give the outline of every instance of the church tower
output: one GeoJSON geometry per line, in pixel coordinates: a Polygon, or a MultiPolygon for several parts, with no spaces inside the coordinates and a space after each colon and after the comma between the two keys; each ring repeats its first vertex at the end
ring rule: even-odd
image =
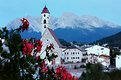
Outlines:
{"type": "Polygon", "coordinates": [[[41,13],[41,17],[42,31],[42,35],[41,40],[43,44],[42,48],[41,53],[36,54],[39,55],[41,54],[40,58],[41,57],[43,60],[46,56],[46,52],[45,51],[46,47],[50,45],[51,44],[55,45],[54,46],[53,53],[58,55],[57,59],[56,57],[55,59],[56,60],[54,60],[51,62],[50,62],[47,60],[45,61],[49,64],[61,64],[61,60],[62,48],[63,47],[56,36],[53,30],[51,29],[50,28],[50,13],[46,6],[45,6],[42,11],[41,13]]]}
{"type": "Polygon", "coordinates": [[[47,7],[45,6],[42,11],[41,13],[41,17],[42,29],[42,36],[44,32],[48,27],[49,29],[49,23],[50,17],[50,13],[47,7]]]}

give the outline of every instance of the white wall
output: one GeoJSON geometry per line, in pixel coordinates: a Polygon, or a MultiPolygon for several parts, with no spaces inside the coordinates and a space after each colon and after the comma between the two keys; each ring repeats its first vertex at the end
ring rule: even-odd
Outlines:
{"type": "Polygon", "coordinates": [[[49,19],[50,21],[50,14],[48,13],[42,13],[41,15],[42,21],[41,19],[42,29],[42,35],[47,28],[48,27],[49,29],[50,23],[49,19]],[[44,24],[44,20],[46,20],[46,24],[44,24]],[[43,27],[46,26],[46,28],[43,27]],[[44,15],[45,15],[45,16],[44,17],[44,15]]]}
{"type": "Polygon", "coordinates": [[[110,55],[109,52],[110,54],[110,49],[100,46],[96,45],[88,48],[86,48],[87,54],[94,54],[99,55],[103,54],[110,55]]]}
{"type": "MultiPolygon", "coordinates": [[[[54,63],[59,64],[61,64],[61,58],[62,50],[63,49],[59,48],[59,46],[52,35],[51,34],[47,28],[43,35],[41,39],[43,43],[42,50],[42,52],[45,50],[47,45],[50,45],[50,43],[53,43],[55,49],[52,51],[58,54],[58,56],[55,60],[56,62],[54,63]]],[[[45,56],[45,54],[42,55],[45,56]]]]}
{"type": "Polygon", "coordinates": [[[117,56],[116,59],[116,68],[121,69],[121,55],[119,56],[117,56]]]}
{"type": "Polygon", "coordinates": [[[92,61],[95,61],[90,59],[95,59],[90,57],[94,57],[92,56],[89,54],[96,54],[94,55],[98,56],[94,58],[97,58],[96,60],[98,60],[96,61],[100,63],[104,66],[107,66],[107,68],[110,64],[110,57],[107,57],[103,56],[99,57],[101,55],[111,56],[110,55],[110,49],[108,49],[108,48],[96,45],[91,47],[90,47],[86,49],[88,55],[89,55],[91,56],[88,56],[88,62],[92,62],[95,63],[92,61]]]}
{"type": "Polygon", "coordinates": [[[81,62],[83,57],[83,53],[78,49],[74,48],[76,49],[69,49],[65,50],[64,55],[65,59],[65,62],[81,62]]]}

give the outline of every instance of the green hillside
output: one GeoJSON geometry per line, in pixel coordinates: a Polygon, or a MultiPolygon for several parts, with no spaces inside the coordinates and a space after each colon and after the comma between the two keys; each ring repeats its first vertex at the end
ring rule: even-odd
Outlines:
{"type": "Polygon", "coordinates": [[[121,32],[118,33],[108,37],[106,37],[100,40],[97,40],[96,43],[104,44],[107,43],[109,44],[109,46],[121,47],[121,32]]]}

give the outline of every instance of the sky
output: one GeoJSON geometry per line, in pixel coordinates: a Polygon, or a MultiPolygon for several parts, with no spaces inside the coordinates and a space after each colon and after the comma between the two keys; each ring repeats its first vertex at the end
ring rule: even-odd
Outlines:
{"type": "Polygon", "coordinates": [[[121,0],[0,0],[0,27],[4,27],[5,26],[13,20],[17,19],[15,18],[20,18],[28,16],[34,16],[32,17],[40,16],[42,10],[45,5],[47,6],[52,16],[59,17],[64,13],[73,13],[80,16],[83,15],[88,15],[95,16],[103,20],[109,21],[119,25],[121,25],[121,0]]]}

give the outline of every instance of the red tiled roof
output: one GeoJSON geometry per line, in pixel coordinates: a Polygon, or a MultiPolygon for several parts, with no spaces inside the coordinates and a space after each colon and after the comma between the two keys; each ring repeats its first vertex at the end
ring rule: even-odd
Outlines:
{"type": "Polygon", "coordinates": [[[59,46],[61,48],[65,47],[60,43],[60,42],[56,36],[52,29],[48,28],[49,31],[52,35],[59,46]]]}
{"type": "Polygon", "coordinates": [[[42,11],[41,13],[50,13],[47,7],[45,6],[42,11]]]}

